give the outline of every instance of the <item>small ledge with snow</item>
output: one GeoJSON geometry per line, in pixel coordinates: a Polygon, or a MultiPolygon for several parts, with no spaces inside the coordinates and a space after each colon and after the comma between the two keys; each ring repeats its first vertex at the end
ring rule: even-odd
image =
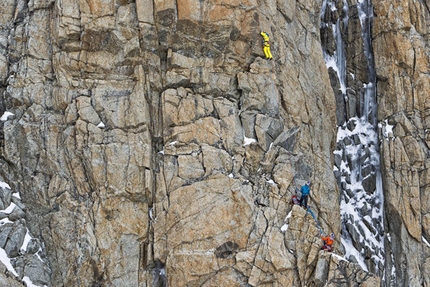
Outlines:
{"type": "Polygon", "coordinates": [[[285,222],[283,226],[281,228],[281,232],[285,233],[288,229],[288,225],[289,226],[287,222],[289,221],[287,220],[291,217],[292,213],[292,210],[291,210],[286,217],[284,221],[285,222]]]}
{"type": "Polygon", "coordinates": [[[271,185],[276,186],[277,186],[277,183],[273,181],[275,180],[271,179],[269,180],[266,181],[266,182],[271,185]]]}
{"type": "Polygon", "coordinates": [[[244,143],[243,146],[246,146],[251,144],[252,143],[257,142],[257,140],[252,138],[247,138],[245,135],[244,139],[244,143]]]}
{"type": "Polygon", "coordinates": [[[7,112],[4,112],[0,119],[0,120],[4,122],[7,121],[9,116],[14,116],[14,114],[10,112],[6,111],[7,112]]]}
{"type": "Polygon", "coordinates": [[[378,127],[382,132],[383,137],[388,141],[390,140],[394,140],[394,135],[393,131],[394,125],[390,125],[388,122],[388,119],[385,119],[385,120],[378,123],[378,127]]]}

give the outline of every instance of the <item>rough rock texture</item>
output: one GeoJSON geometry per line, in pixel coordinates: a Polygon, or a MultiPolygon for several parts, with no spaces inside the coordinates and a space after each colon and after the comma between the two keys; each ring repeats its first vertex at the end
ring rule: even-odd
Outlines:
{"type": "Polygon", "coordinates": [[[364,271],[358,264],[351,263],[339,256],[322,251],[320,251],[318,255],[318,259],[315,272],[314,281],[312,286],[323,286],[327,287],[336,286],[357,286],[364,287],[381,286],[381,278],[364,271]]]}
{"type": "MultiPolygon", "coordinates": [[[[430,85],[428,37],[430,16],[428,2],[403,1],[398,3],[380,0],[373,0],[372,42],[373,56],[375,63],[377,88],[378,116],[382,176],[384,189],[385,227],[385,264],[383,272],[385,286],[429,286],[430,279],[427,271],[430,254],[429,198],[430,130],[430,99],[428,93],[430,85]]],[[[340,81],[334,69],[329,69],[330,79],[335,93],[337,109],[336,114],[338,125],[342,125],[350,118],[362,115],[363,103],[363,92],[360,88],[367,80],[366,61],[360,29],[361,16],[357,9],[357,2],[362,3],[366,1],[338,1],[323,17],[330,25],[323,27],[321,35],[324,48],[329,55],[340,49],[335,43],[333,31],[337,19],[341,19],[339,27],[345,45],[346,75],[345,81],[347,85],[346,98],[342,94],[340,81]]],[[[338,145],[344,147],[353,144],[358,138],[347,138],[338,145]]],[[[363,183],[368,194],[375,188],[375,184],[371,182],[363,183]]],[[[336,166],[340,169],[343,158],[339,156],[335,159],[336,166]]],[[[367,155],[369,150],[363,150],[367,155]]]]}
{"type": "Polygon", "coordinates": [[[320,39],[320,1],[223,1],[71,0],[4,0],[1,7],[0,38],[0,113],[7,111],[15,114],[2,124],[0,172],[2,179],[21,195],[26,207],[26,221],[31,234],[43,241],[51,272],[47,286],[247,286],[306,286],[323,283],[323,277],[333,284],[340,281],[355,285],[378,281],[370,275],[355,271],[357,267],[317,253],[322,244],[314,220],[303,210],[294,205],[287,232],[280,231],[290,207],[290,198],[295,189],[308,180],[313,182],[310,205],[325,232],[340,233],[339,194],[333,174],[333,155],[336,121],[335,100],[322,54],[320,39]],[[270,33],[274,61],[262,59],[260,30],[270,33]]]}
{"type": "Polygon", "coordinates": [[[1,274],[6,274],[6,278],[0,278],[0,282],[1,286],[15,286],[15,283],[5,283],[12,281],[9,277],[16,279],[34,283],[42,286],[50,283],[50,275],[51,271],[44,251],[44,247],[40,240],[31,236],[28,230],[26,220],[26,208],[22,203],[18,193],[14,193],[6,186],[1,186],[0,191],[0,247],[2,251],[2,258],[9,258],[9,263],[1,274]]]}
{"type": "Polygon", "coordinates": [[[430,241],[430,172],[430,103],[428,90],[430,86],[429,69],[429,48],[428,39],[430,14],[426,2],[403,1],[395,4],[376,0],[374,4],[376,17],[374,21],[374,51],[378,78],[379,120],[383,122],[381,149],[384,176],[387,231],[389,235],[386,242],[387,247],[387,281],[393,286],[429,286],[430,278],[427,271],[430,254],[430,246],[423,241],[430,241]]]}

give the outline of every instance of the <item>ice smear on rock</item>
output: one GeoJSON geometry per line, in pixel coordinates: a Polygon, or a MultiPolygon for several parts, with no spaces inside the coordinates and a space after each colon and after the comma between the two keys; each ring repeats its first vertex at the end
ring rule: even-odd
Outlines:
{"type": "MultiPolygon", "coordinates": [[[[341,192],[341,210],[342,232],[341,241],[346,251],[345,258],[357,262],[364,270],[372,272],[382,276],[384,265],[384,242],[383,195],[380,165],[379,145],[376,118],[376,78],[371,41],[371,24],[373,20],[373,9],[370,0],[360,0],[357,4],[358,13],[362,30],[363,48],[366,57],[368,82],[363,84],[362,89],[356,92],[362,93],[363,104],[357,116],[345,119],[345,123],[338,127],[337,142],[337,147],[335,151],[335,165],[334,170],[341,192]]],[[[344,45],[341,28],[346,32],[348,20],[348,3],[343,0],[343,10],[338,19],[330,19],[333,23],[325,22],[324,16],[328,10],[338,9],[337,1],[331,0],[323,0],[321,16],[322,21],[321,28],[332,28],[335,50],[330,56],[323,47],[327,68],[335,71],[338,78],[341,92],[344,100],[348,101],[347,92],[349,88],[346,76],[346,69],[347,65],[344,53],[344,45]]],[[[388,125],[387,134],[391,131],[388,125]]]]}

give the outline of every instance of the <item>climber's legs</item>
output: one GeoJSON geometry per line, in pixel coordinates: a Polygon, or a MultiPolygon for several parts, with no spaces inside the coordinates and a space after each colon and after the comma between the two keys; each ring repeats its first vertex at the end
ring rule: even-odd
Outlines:
{"type": "Polygon", "coordinates": [[[267,47],[265,46],[264,45],[263,49],[266,59],[269,57],[267,50],[267,47]]]}
{"type": "Polygon", "coordinates": [[[308,205],[307,207],[308,200],[308,196],[306,195],[302,195],[300,203],[300,205],[306,209],[307,209],[308,205]]]}
{"type": "Polygon", "coordinates": [[[266,59],[272,59],[272,55],[270,50],[270,46],[264,46],[263,50],[265,55],[266,59]]]}
{"type": "Polygon", "coordinates": [[[266,58],[271,59],[273,58],[273,57],[271,53],[271,51],[270,47],[271,46],[267,47],[267,51],[268,57],[266,58]]]}

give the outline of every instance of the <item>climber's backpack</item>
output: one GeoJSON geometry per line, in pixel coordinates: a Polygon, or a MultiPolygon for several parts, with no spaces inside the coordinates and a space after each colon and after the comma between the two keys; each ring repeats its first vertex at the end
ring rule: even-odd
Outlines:
{"type": "Polygon", "coordinates": [[[332,252],[332,247],[328,245],[325,244],[321,249],[328,252],[332,252]]]}
{"type": "Polygon", "coordinates": [[[300,200],[297,195],[293,195],[292,198],[291,202],[292,202],[293,205],[300,205],[300,200]]]}

